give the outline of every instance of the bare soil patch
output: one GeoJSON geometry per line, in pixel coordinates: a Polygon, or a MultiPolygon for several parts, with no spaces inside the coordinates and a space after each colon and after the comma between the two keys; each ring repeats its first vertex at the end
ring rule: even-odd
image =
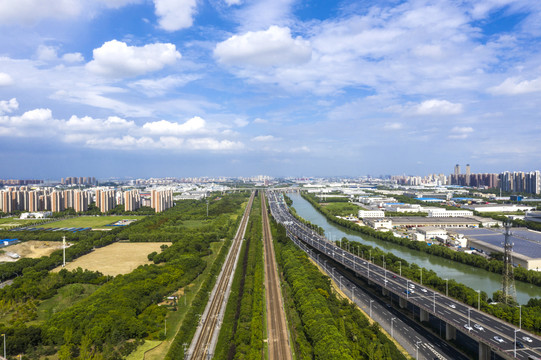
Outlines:
{"type": "MultiPolygon", "coordinates": [[[[22,258],[38,258],[44,256],[49,256],[53,251],[58,250],[62,248],[62,242],[40,241],[34,241],[27,241],[1,248],[4,251],[18,254],[22,258]]],[[[10,257],[3,253],[0,257],[0,262],[15,261],[17,260],[10,257]]]]}
{"type": "MultiPolygon", "coordinates": [[[[130,273],[140,265],[153,263],[147,259],[147,255],[153,251],[160,252],[160,245],[171,245],[171,243],[158,243],[154,242],[148,243],[137,243],[117,242],[105,247],[99,248],[86,255],[83,256],[70,263],[66,264],[66,270],[72,270],[79,267],[93,271],[98,271],[104,274],[113,276],[130,273]]],[[[58,267],[53,270],[55,272],[61,271],[62,267],[58,267]]]]}

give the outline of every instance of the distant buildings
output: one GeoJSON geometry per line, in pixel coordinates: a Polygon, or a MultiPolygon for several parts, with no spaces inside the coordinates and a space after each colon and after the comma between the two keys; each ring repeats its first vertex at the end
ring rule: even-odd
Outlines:
{"type": "Polygon", "coordinates": [[[536,194],[541,194],[541,171],[522,172],[520,171],[511,172],[507,171],[499,174],[494,173],[476,174],[471,174],[469,163],[466,167],[466,174],[460,174],[460,166],[455,164],[454,174],[450,175],[450,184],[455,185],[492,188],[501,188],[502,191],[536,194]]]}
{"type": "Polygon", "coordinates": [[[95,177],[67,177],[65,178],[61,178],[61,184],[64,185],[94,185],[97,183],[95,177]]]}
{"type": "Polygon", "coordinates": [[[158,213],[167,210],[173,206],[173,190],[151,190],[151,207],[158,213]]]}

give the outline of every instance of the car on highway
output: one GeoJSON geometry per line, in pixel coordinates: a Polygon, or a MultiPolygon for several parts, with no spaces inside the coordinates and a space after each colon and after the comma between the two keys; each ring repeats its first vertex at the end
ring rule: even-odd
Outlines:
{"type": "Polygon", "coordinates": [[[424,288],[421,289],[422,292],[427,293],[427,290],[424,288]]]}
{"type": "Polygon", "coordinates": [[[517,340],[515,344],[517,348],[524,348],[524,344],[521,342],[517,340]]]}
{"type": "Polygon", "coordinates": [[[413,284],[409,284],[409,287],[413,289],[415,288],[415,285],[413,284]]]}
{"type": "Polygon", "coordinates": [[[396,275],[392,275],[393,278],[397,278],[397,276],[396,275]]]}
{"type": "Polygon", "coordinates": [[[456,309],[456,306],[453,304],[451,304],[448,306],[454,309],[456,309]]]}
{"type": "Polygon", "coordinates": [[[500,343],[502,343],[505,341],[499,336],[495,336],[493,337],[494,339],[495,340],[500,343]]]}
{"type": "Polygon", "coordinates": [[[521,338],[523,339],[523,340],[528,342],[531,343],[532,341],[532,339],[530,337],[526,336],[525,336],[521,338]]]}
{"type": "Polygon", "coordinates": [[[403,292],[406,294],[412,294],[415,292],[412,290],[404,290],[403,292]]]}
{"type": "Polygon", "coordinates": [[[469,331],[473,330],[473,327],[469,326],[471,325],[465,324],[464,323],[464,328],[468,330],[469,331]]]}
{"type": "Polygon", "coordinates": [[[484,331],[484,330],[483,326],[482,326],[478,324],[474,324],[474,328],[480,331],[484,331]]]}

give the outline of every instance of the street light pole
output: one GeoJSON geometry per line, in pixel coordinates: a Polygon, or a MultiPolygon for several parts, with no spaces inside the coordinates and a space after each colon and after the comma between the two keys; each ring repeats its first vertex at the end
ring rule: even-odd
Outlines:
{"type": "Polygon", "coordinates": [[[471,309],[469,307],[468,309],[468,326],[470,326],[470,313],[471,309]]]}
{"type": "Polygon", "coordinates": [[[370,318],[372,318],[372,304],[374,301],[375,300],[370,300],[370,309],[369,314],[370,312],[370,318]]]}
{"type": "Polygon", "coordinates": [[[416,360],[418,360],[418,355],[419,345],[421,342],[422,341],[417,341],[416,344],[416,360]]]}
{"type": "Polygon", "coordinates": [[[420,283],[422,286],[422,268],[420,268],[420,283]]]}
{"type": "Polygon", "coordinates": [[[478,293],[478,311],[480,311],[480,294],[481,290],[476,290],[478,293]]]}
{"type": "Polygon", "coordinates": [[[393,327],[393,321],[397,318],[391,318],[391,337],[394,338],[393,327]]]}
{"type": "Polygon", "coordinates": [[[402,276],[401,273],[401,261],[397,261],[399,262],[399,272],[400,276],[402,276]]]}
{"type": "Polygon", "coordinates": [[[444,279],[446,280],[446,296],[448,296],[448,279],[444,279]]]}

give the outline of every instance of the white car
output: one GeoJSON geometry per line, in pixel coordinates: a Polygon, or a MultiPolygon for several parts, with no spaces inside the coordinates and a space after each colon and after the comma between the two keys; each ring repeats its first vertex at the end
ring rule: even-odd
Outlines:
{"type": "Polygon", "coordinates": [[[453,304],[451,304],[448,306],[454,309],[456,309],[456,306],[453,304]]]}
{"type": "Polygon", "coordinates": [[[530,343],[532,342],[532,339],[530,337],[526,336],[522,337],[523,340],[530,343]]]}
{"type": "Polygon", "coordinates": [[[427,290],[423,288],[421,290],[422,292],[427,293],[427,290]]]}
{"type": "Polygon", "coordinates": [[[484,329],[481,325],[477,324],[474,324],[474,328],[475,328],[480,331],[484,331],[484,329]]]}
{"type": "Polygon", "coordinates": [[[466,324],[464,324],[464,328],[468,330],[469,331],[473,330],[473,329],[470,325],[466,324]]]}
{"type": "Polygon", "coordinates": [[[415,285],[413,284],[409,284],[410,288],[414,289],[415,287],[415,285]]]}
{"type": "Polygon", "coordinates": [[[494,340],[495,340],[500,343],[502,343],[505,341],[499,336],[494,336],[494,340]]]}

